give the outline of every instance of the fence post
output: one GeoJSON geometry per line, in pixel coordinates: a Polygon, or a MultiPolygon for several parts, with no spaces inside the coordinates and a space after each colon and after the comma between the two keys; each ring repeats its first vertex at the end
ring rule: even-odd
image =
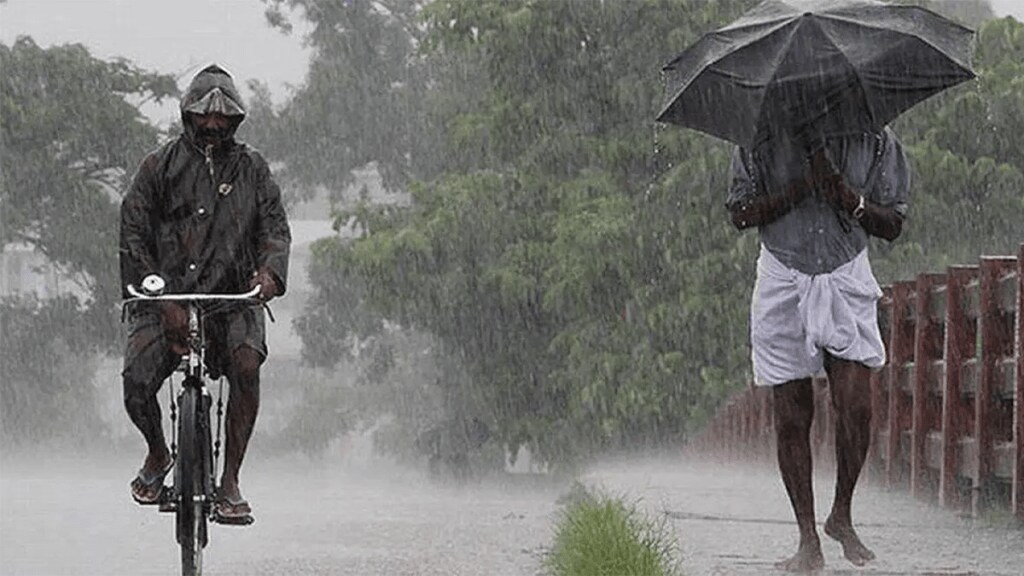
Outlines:
{"type": "Polygon", "coordinates": [[[1016,454],[1012,492],[1012,510],[1019,523],[1024,527],[1024,242],[1019,249],[1017,260],[1017,292],[1016,315],[1017,320],[1016,335],[1016,370],[1014,401],[1015,436],[1014,441],[1016,454]]]}
{"type": "Polygon", "coordinates": [[[763,387],[758,389],[760,398],[760,405],[762,413],[762,420],[764,423],[763,451],[766,461],[774,461],[776,452],[776,440],[773,403],[772,393],[769,388],[763,387]]]}
{"type": "Polygon", "coordinates": [[[923,273],[918,275],[916,286],[914,346],[914,373],[912,381],[912,441],[910,475],[911,494],[918,498],[931,497],[936,491],[937,485],[935,471],[938,467],[938,458],[928,458],[936,451],[927,449],[933,444],[938,445],[939,433],[941,418],[941,398],[942,388],[933,384],[936,380],[935,376],[941,367],[945,332],[945,306],[941,306],[941,313],[937,313],[939,300],[946,295],[946,275],[939,273],[923,273]]]}
{"type": "Polygon", "coordinates": [[[912,423],[910,407],[906,397],[908,391],[904,389],[905,377],[908,370],[914,368],[912,363],[914,342],[913,335],[913,304],[911,300],[915,286],[913,281],[894,282],[890,341],[892,349],[888,377],[889,400],[888,411],[888,443],[886,467],[886,485],[893,486],[905,480],[904,461],[909,446],[904,449],[903,432],[909,432],[912,423]]]}
{"type": "Polygon", "coordinates": [[[738,453],[739,435],[738,431],[739,425],[739,415],[735,398],[729,402],[728,415],[729,415],[727,420],[728,424],[727,433],[728,438],[727,447],[727,461],[734,462],[739,460],[738,453]]]}
{"type": "Polygon", "coordinates": [[[742,412],[742,456],[744,460],[749,460],[752,453],[752,441],[754,437],[755,423],[755,416],[752,404],[752,390],[748,387],[742,396],[741,408],[742,412]]]}
{"type": "Polygon", "coordinates": [[[1016,266],[1016,259],[1012,257],[982,257],[980,276],[980,310],[979,329],[981,333],[980,368],[977,393],[975,397],[975,437],[977,444],[977,460],[975,464],[974,487],[972,498],[972,513],[976,516],[985,510],[996,496],[998,485],[996,441],[1005,442],[1006,432],[1012,430],[1012,424],[1006,421],[1007,414],[999,398],[1000,388],[998,381],[1003,363],[1003,358],[1013,351],[1013,327],[1009,317],[1000,306],[999,290],[1001,277],[1016,266]]]}
{"type": "Polygon", "coordinates": [[[884,479],[885,463],[884,449],[888,438],[887,433],[888,420],[887,416],[888,406],[887,386],[886,378],[891,360],[891,345],[892,287],[887,285],[882,288],[883,294],[878,303],[878,319],[879,329],[886,351],[886,364],[879,370],[873,370],[870,379],[871,409],[870,446],[867,458],[865,472],[871,475],[875,481],[884,479]]]}
{"type": "Polygon", "coordinates": [[[764,393],[766,391],[764,387],[751,386],[748,393],[750,396],[750,408],[752,415],[752,435],[750,441],[750,449],[753,460],[757,462],[761,462],[765,460],[767,455],[766,443],[770,424],[769,417],[765,410],[764,393]]]}
{"type": "Polygon", "coordinates": [[[940,476],[939,497],[941,505],[948,508],[959,507],[963,504],[957,481],[962,472],[960,464],[962,456],[961,440],[973,434],[973,406],[963,392],[962,376],[967,362],[973,362],[967,366],[973,367],[977,344],[977,328],[976,311],[971,311],[968,295],[969,287],[978,277],[978,266],[953,266],[948,269],[946,313],[945,367],[942,414],[942,460],[940,476]]]}

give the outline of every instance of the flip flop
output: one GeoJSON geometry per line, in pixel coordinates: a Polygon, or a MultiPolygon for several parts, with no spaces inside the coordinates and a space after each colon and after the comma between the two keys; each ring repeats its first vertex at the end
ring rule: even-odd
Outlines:
{"type": "Polygon", "coordinates": [[[251,524],[255,521],[249,504],[244,498],[240,497],[233,499],[225,497],[218,498],[214,506],[212,520],[217,523],[231,525],[246,525],[251,524]]]}
{"type": "Polygon", "coordinates": [[[172,458],[163,470],[153,473],[146,473],[144,469],[140,469],[136,476],[129,484],[130,492],[133,499],[140,505],[154,505],[160,503],[163,490],[163,483],[166,476],[174,467],[174,462],[172,458]],[[141,495],[150,492],[154,492],[153,498],[148,498],[141,495]]]}

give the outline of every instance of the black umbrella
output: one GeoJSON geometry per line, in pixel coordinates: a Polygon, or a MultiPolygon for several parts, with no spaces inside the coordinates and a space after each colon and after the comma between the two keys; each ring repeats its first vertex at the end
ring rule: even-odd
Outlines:
{"type": "Polygon", "coordinates": [[[881,129],[905,110],[940,91],[975,77],[970,62],[973,49],[973,31],[918,6],[887,4],[871,0],[766,0],[732,24],[706,35],[665,66],[667,100],[657,120],[693,128],[747,147],[781,130],[799,138],[881,129]]]}

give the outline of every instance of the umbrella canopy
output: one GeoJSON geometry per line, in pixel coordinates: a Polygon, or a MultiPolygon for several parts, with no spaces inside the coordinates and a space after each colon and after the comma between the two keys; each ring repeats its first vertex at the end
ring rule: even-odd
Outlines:
{"type": "Polygon", "coordinates": [[[907,109],[940,91],[975,77],[971,67],[974,31],[918,6],[887,4],[873,0],[766,0],[732,24],[706,35],[666,65],[666,101],[657,120],[689,127],[748,147],[781,130],[799,138],[879,130],[907,109]]]}

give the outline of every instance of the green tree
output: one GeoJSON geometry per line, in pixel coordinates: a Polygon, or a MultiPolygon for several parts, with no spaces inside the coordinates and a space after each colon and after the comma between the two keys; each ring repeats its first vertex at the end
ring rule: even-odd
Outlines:
{"type": "Polygon", "coordinates": [[[95,372],[96,355],[83,349],[89,337],[89,326],[82,321],[79,303],[75,297],[63,297],[42,301],[34,297],[0,299],[0,338],[3,342],[2,363],[4,368],[0,386],[0,431],[5,442],[20,443],[58,438],[82,440],[93,436],[97,430],[97,407],[90,382],[95,372]]]}
{"type": "Polygon", "coordinates": [[[0,240],[5,248],[13,242],[29,246],[76,283],[85,298],[72,297],[55,300],[6,299],[0,307],[4,320],[2,333],[4,376],[0,384],[5,432],[27,431],[23,399],[33,390],[40,393],[33,417],[55,417],[77,407],[65,401],[75,366],[87,357],[87,352],[114,345],[117,323],[116,301],[120,298],[117,276],[117,231],[119,194],[142,154],[156,145],[160,133],[142,117],[137,105],[146,100],[158,100],[177,93],[174,78],[146,71],[125,60],[104,61],[94,58],[81,44],[41,48],[28,37],[21,37],[10,46],[0,44],[0,130],[2,146],[0,169],[0,240]]]}
{"type": "Polygon", "coordinates": [[[918,272],[943,270],[948,265],[974,263],[981,254],[1014,254],[1024,237],[1024,156],[1019,145],[1019,136],[1024,128],[1024,67],[1024,25],[1010,18],[987,21],[978,31],[975,65],[978,79],[919,105],[896,122],[896,129],[907,146],[914,172],[913,195],[910,217],[903,236],[891,246],[878,242],[880,257],[876,261],[880,276],[886,280],[908,279],[918,272]]]}
{"type": "Polygon", "coordinates": [[[297,90],[288,106],[278,114],[269,152],[284,164],[282,177],[308,195],[321,186],[337,195],[356,180],[353,172],[373,165],[382,175],[387,188],[401,188],[414,176],[425,170],[436,138],[422,104],[428,86],[416,48],[423,33],[417,19],[420,3],[403,0],[266,0],[268,21],[286,33],[291,31],[288,13],[299,13],[311,24],[307,40],[312,52],[306,83],[297,90]]]}
{"type": "Polygon", "coordinates": [[[2,66],[3,170],[0,174],[0,198],[3,204],[0,220],[3,245],[16,242],[29,244],[71,277],[96,300],[108,303],[120,294],[116,287],[116,231],[118,195],[142,155],[157,144],[158,131],[143,118],[137,107],[143,100],[159,100],[178,92],[173,77],[143,71],[124,59],[107,62],[93,58],[82,45],[65,45],[42,49],[27,37],[19,38],[12,46],[0,45],[0,62],[2,66]]]}
{"type": "MultiPolygon", "coordinates": [[[[327,239],[317,249],[319,295],[300,323],[307,348],[320,360],[336,357],[356,340],[379,336],[386,325],[433,336],[433,352],[451,360],[465,376],[450,378],[455,393],[474,398],[469,409],[492,425],[497,440],[511,448],[525,443],[552,461],[566,461],[602,450],[681,440],[729,395],[749,381],[748,308],[757,248],[756,233],[736,234],[723,207],[731,146],[695,132],[653,123],[663,92],[657,69],[701,34],[729,21],[754,2],[637,0],[619,2],[439,0],[424,6],[418,56],[408,62],[425,81],[422,97],[405,102],[410,116],[439,130],[429,138],[437,165],[412,171],[409,205],[362,205],[342,213],[338,221],[361,232],[356,240],[327,239]],[[349,311],[331,311],[336,302],[350,302],[349,311]]],[[[923,103],[896,125],[910,152],[916,173],[912,219],[897,244],[876,246],[879,275],[888,280],[951,263],[967,262],[1021,240],[1020,158],[1012,136],[1020,133],[1018,22],[989,21],[979,35],[979,81],[923,103]]],[[[344,126],[324,127],[341,135],[344,126]]]]}
{"type": "MultiPolygon", "coordinates": [[[[714,321],[714,328],[740,333],[743,325],[726,326],[724,289],[740,285],[741,269],[702,252],[704,244],[687,238],[677,222],[691,216],[720,237],[729,231],[719,192],[724,171],[725,149],[719,144],[713,160],[694,158],[701,175],[690,180],[677,162],[670,183],[654,185],[655,127],[652,119],[661,97],[658,67],[705,29],[725,22],[750,2],[435,2],[423,9],[428,32],[422,41],[433,84],[423,115],[442,113],[445,173],[414,186],[408,209],[361,210],[356,221],[367,234],[352,245],[337,244],[346,272],[360,277],[372,307],[389,319],[433,335],[465,365],[473,391],[482,395],[499,438],[511,447],[526,442],[553,459],[640,440],[681,437],[704,396],[721,397],[736,363],[728,359],[740,354],[699,336],[711,327],[679,321],[682,315],[714,321]],[[710,281],[691,280],[682,300],[677,281],[697,275],[710,281]],[[471,95],[466,96],[465,78],[473,78],[471,95]]],[[[704,137],[672,134],[661,141],[664,157],[710,144],[704,137]]],[[[322,307],[307,315],[322,318],[322,307]]]]}

